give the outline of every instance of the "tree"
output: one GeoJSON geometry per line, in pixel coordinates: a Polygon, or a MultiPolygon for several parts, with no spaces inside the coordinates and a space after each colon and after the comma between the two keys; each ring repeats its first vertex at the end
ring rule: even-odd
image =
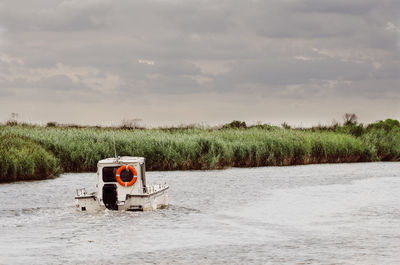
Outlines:
{"type": "Polygon", "coordinates": [[[357,124],[358,118],[356,114],[352,113],[346,113],[343,115],[344,125],[355,125],[357,124]]]}
{"type": "Polygon", "coordinates": [[[142,129],[145,127],[141,126],[142,119],[136,118],[132,118],[134,119],[124,119],[122,120],[120,128],[125,129],[142,129]]]}

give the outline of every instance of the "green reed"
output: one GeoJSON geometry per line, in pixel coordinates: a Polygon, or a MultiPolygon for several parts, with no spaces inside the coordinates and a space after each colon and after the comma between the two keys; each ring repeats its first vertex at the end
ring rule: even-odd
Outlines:
{"type": "Polygon", "coordinates": [[[114,156],[114,138],[116,150],[119,156],[142,156],[146,158],[148,170],[217,169],[229,167],[276,166],[318,163],[331,163],[369,161],[379,160],[385,158],[395,160],[400,157],[399,138],[399,133],[384,137],[373,133],[358,137],[349,134],[333,132],[317,132],[275,128],[269,129],[258,128],[242,129],[195,129],[197,128],[166,130],[160,129],[128,130],[105,128],[72,128],[25,126],[0,126],[1,148],[1,163],[8,163],[7,167],[0,163],[0,173],[3,179],[25,179],[44,176],[43,169],[45,164],[49,176],[53,175],[60,171],[55,169],[51,171],[48,167],[53,166],[57,168],[58,163],[64,172],[95,171],[98,160],[114,156]],[[20,166],[10,171],[10,165],[36,165],[26,169],[20,166]],[[19,155],[20,150],[29,150],[29,155],[19,155]],[[9,146],[13,146],[14,153],[8,151],[9,146]],[[12,158],[12,162],[5,162],[12,158]],[[10,173],[14,177],[7,177],[10,173]],[[397,141],[397,145],[391,142],[397,141]]]}
{"type": "Polygon", "coordinates": [[[0,137],[0,182],[9,182],[19,180],[30,180],[50,178],[56,176],[61,172],[60,167],[60,161],[55,156],[33,140],[29,138],[14,135],[2,134],[0,137]]]}

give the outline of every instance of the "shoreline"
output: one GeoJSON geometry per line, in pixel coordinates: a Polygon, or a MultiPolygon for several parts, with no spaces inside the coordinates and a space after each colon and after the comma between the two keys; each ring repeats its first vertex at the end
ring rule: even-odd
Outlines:
{"type": "Polygon", "coordinates": [[[146,158],[147,171],[206,170],[276,166],[287,166],[317,164],[389,161],[400,161],[400,126],[387,130],[383,128],[364,129],[358,136],[352,133],[357,126],[357,134],[360,127],[356,125],[349,127],[341,126],[334,130],[297,129],[270,127],[233,128],[215,129],[187,128],[169,129],[143,129],[69,128],[13,125],[0,125],[0,182],[10,182],[22,180],[47,179],[63,173],[76,173],[96,171],[97,162],[106,157],[114,157],[114,144],[118,156],[141,156],[146,158]]]}
{"type": "MultiPolygon", "coordinates": [[[[288,165],[280,166],[281,165],[273,166],[268,166],[246,167],[231,167],[215,169],[198,169],[176,170],[145,170],[148,172],[161,172],[184,171],[189,171],[187,172],[196,171],[220,171],[234,169],[246,169],[269,168],[279,168],[292,167],[301,166],[324,165],[332,165],[355,164],[361,164],[384,163],[400,163],[400,159],[395,161],[373,161],[355,162],[351,162],[329,163],[323,163],[301,164],[288,165]]],[[[62,172],[57,176],[53,176],[45,178],[40,178],[24,180],[23,179],[14,181],[4,182],[0,182],[0,185],[5,184],[17,184],[23,182],[34,182],[48,180],[56,179],[62,175],[71,174],[82,174],[86,173],[91,174],[96,174],[96,171],[80,171],[78,172],[62,172]]]]}

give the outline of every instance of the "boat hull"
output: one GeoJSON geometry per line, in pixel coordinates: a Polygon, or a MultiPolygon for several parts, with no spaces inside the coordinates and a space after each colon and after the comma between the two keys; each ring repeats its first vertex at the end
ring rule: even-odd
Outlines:
{"type": "Polygon", "coordinates": [[[128,199],[127,199],[125,204],[121,207],[123,209],[121,210],[134,211],[150,211],[163,208],[167,208],[168,206],[168,188],[149,194],[137,195],[127,195],[128,199]]]}
{"type": "MultiPolygon", "coordinates": [[[[148,193],[128,195],[124,202],[118,202],[118,211],[152,211],[168,207],[168,186],[148,193]]],[[[106,208],[99,198],[98,198],[96,193],[88,195],[76,196],[76,206],[80,211],[93,212],[102,211],[106,209],[106,208]]]]}

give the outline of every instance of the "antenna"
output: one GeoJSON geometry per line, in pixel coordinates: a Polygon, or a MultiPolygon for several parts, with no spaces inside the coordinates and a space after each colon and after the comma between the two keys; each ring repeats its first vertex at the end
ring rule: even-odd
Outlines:
{"type": "Polygon", "coordinates": [[[113,129],[113,138],[114,152],[114,157],[117,158],[116,148],[115,141],[115,132],[113,129]]]}

